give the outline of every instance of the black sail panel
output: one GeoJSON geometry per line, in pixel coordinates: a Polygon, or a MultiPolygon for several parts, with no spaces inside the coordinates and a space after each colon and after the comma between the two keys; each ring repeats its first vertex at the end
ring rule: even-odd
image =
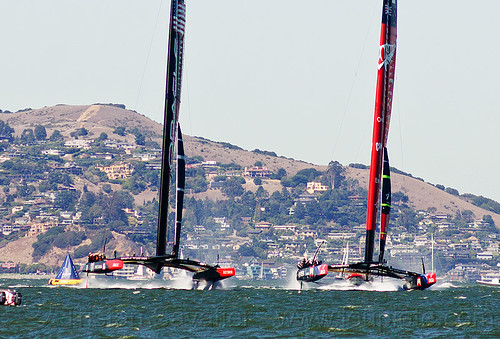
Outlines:
{"type": "Polygon", "coordinates": [[[380,237],[380,243],[379,262],[382,262],[384,258],[385,247],[390,216],[391,204],[391,189],[390,168],[387,148],[384,148],[383,172],[382,177],[382,195],[381,214],[380,237]]]}
{"type": "Polygon", "coordinates": [[[180,103],[181,84],[184,41],[185,14],[186,12],[185,5],[183,0],[172,0],[171,5],[167,67],[166,90],[165,99],[164,118],[162,166],[161,175],[159,205],[159,211],[157,233],[157,241],[156,256],[164,256],[166,252],[167,231],[169,204],[170,179],[174,158],[175,144],[180,103]]]}
{"type": "Polygon", "coordinates": [[[177,258],[179,254],[180,238],[182,222],[183,202],[184,198],[185,178],[185,158],[184,149],[180,124],[178,124],[178,139],[177,143],[178,147],[177,164],[177,177],[176,209],[176,213],[175,234],[172,255],[177,258]]]}

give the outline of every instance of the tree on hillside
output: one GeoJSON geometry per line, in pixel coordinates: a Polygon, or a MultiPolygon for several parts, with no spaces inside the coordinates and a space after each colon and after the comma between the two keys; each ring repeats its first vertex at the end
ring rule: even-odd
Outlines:
{"type": "Polygon", "coordinates": [[[28,197],[36,190],[33,186],[29,185],[27,185],[24,181],[24,183],[16,188],[17,192],[20,197],[28,197]]]}
{"type": "Polygon", "coordinates": [[[484,215],[482,220],[490,225],[494,229],[496,228],[495,225],[493,218],[492,219],[491,215],[484,215]]]}
{"type": "Polygon", "coordinates": [[[36,125],[34,131],[34,135],[36,139],[37,140],[42,141],[40,140],[45,140],[47,136],[46,130],[44,126],[40,125],[36,125]]]}
{"type": "Polygon", "coordinates": [[[336,188],[336,189],[340,188],[342,183],[345,178],[345,170],[343,166],[337,161],[331,161],[328,166],[328,168],[326,173],[328,184],[331,188],[336,188]]]}
{"type": "Polygon", "coordinates": [[[445,190],[445,192],[446,192],[453,195],[458,196],[459,196],[459,191],[456,189],[449,187],[448,186],[445,190]]]}
{"type": "Polygon", "coordinates": [[[34,133],[32,129],[24,129],[22,133],[20,138],[21,142],[26,144],[30,144],[34,143],[36,139],[35,138],[34,133]]]}
{"type": "Polygon", "coordinates": [[[97,139],[99,141],[103,141],[108,139],[108,137],[107,133],[104,132],[103,131],[97,139]]]}
{"type": "Polygon", "coordinates": [[[113,132],[113,133],[121,136],[125,136],[126,134],[126,128],[124,127],[117,127],[113,132]]]}
{"type": "Polygon", "coordinates": [[[52,184],[60,184],[65,186],[69,186],[73,184],[73,180],[71,178],[69,174],[61,172],[52,172],[48,174],[47,181],[52,184]]]}
{"type": "Polygon", "coordinates": [[[14,139],[13,135],[15,131],[14,130],[14,129],[9,126],[8,123],[3,122],[5,121],[0,120],[0,138],[2,139],[6,139],[10,142],[12,142],[14,139]]]}
{"type": "Polygon", "coordinates": [[[260,185],[255,193],[255,197],[257,201],[261,201],[266,199],[269,198],[269,193],[261,186],[260,185]]]}
{"type": "Polygon", "coordinates": [[[49,141],[53,141],[51,142],[63,140],[64,138],[63,136],[59,130],[54,130],[54,131],[50,137],[49,136],[49,141]]]}
{"type": "Polygon", "coordinates": [[[70,211],[74,210],[74,208],[80,195],[81,194],[77,191],[69,190],[65,191],[62,191],[58,192],[54,201],[54,206],[62,210],[70,211]]]}
{"type": "Polygon", "coordinates": [[[234,198],[243,194],[245,190],[242,186],[245,182],[244,178],[238,177],[231,177],[225,181],[223,186],[221,190],[223,194],[229,197],[230,198],[234,198]]]}
{"type": "Polygon", "coordinates": [[[78,139],[79,136],[84,136],[88,135],[88,130],[86,128],[82,127],[82,128],[76,130],[70,133],[70,136],[76,138],[74,139],[78,139]]]}
{"type": "Polygon", "coordinates": [[[281,168],[275,173],[271,174],[270,178],[280,180],[287,175],[287,173],[285,169],[281,168]]]}
{"type": "Polygon", "coordinates": [[[137,145],[139,145],[143,146],[147,143],[146,142],[144,135],[142,133],[139,133],[135,134],[135,141],[137,145]]]}
{"type": "Polygon", "coordinates": [[[281,179],[281,182],[283,186],[288,187],[296,187],[300,185],[306,186],[307,182],[314,181],[317,177],[321,176],[322,172],[315,170],[317,169],[311,168],[307,168],[309,169],[304,169],[300,171],[294,176],[290,178],[285,177],[281,179]]]}

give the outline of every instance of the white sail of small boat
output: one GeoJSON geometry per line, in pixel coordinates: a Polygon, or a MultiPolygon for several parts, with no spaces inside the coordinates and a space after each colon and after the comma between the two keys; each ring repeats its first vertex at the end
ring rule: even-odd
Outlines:
{"type": "MultiPolygon", "coordinates": [[[[349,261],[349,243],[348,241],[344,250],[342,261],[342,265],[348,265],[349,261]]],[[[345,272],[339,272],[339,273],[336,277],[336,279],[340,279],[341,280],[345,279],[345,272]]]]}
{"type": "Polygon", "coordinates": [[[137,281],[149,280],[149,279],[145,273],[145,269],[143,265],[138,265],[137,267],[137,271],[131,276],[127,279],[137,281]]]}

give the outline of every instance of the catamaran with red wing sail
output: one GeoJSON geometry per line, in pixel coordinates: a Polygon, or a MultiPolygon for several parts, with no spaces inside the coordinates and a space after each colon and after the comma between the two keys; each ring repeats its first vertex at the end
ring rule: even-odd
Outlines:
{"type": "Polygon", "coordinates": [[[206,289],[214,286],[217,281],[236,275],[233,267],[222,268],[217,265],[211,265],[193,260],[179,258],[181,228],[185,179],[185,157],[179,118],[183,55],[184,51],[184,33],[186,13],[186,7],[183,0],[172,0],[169,33],[169,39],[164,119],[162,168],[161,173],[161,182],[159,202],[159,212],[157,232],[156,255],[152,256],[129,256],[111,259],[107,259],[102,255],[89,255],[89,262],[84,265],[83,272],[92,273],[108,273],[123,268],[123,264],[131,264],[144,265],[159,274],[164,267],[178,268],[192,272],[195,285],[202,281],[206,282],[206,289]],[[167,254],[167,231],[169,203],[170,182],[176,148],[177,148],[176,197],[176,213],[173,245],[171,253],[167,254]]]}
{"type": "MultiPolygon", "coordinates": [[[[393,97],[397,39],[397,0],[384,0],[382,18],[375,107],[370,169],[366,230],[366,241],[364,257],[364,261],[351,264],[328,265],[328,271],[348,274],[347,279],[357,285],[372,281],[375,276],[386,277],[406,280],[403,286],[406,290],[424,289],[436,283],[436,274],[433,272],[426,274],[424,269],[422,274],[406,270],[397,269],[387,265],[384,256],[391,206],[391,192],[390,171],[387,144],[393,97]],[[378,260],[374,260],[375,235],[377,226],[377,220],[380,213],[380,247],[378,260]]],[[[312,263],[308,268],[311,273],[308,277],[304,268],[299,267],[297,274],[297,281],[316,281],[327,275],[324,271],[320,273],[318,265],[312,263]]]]}
{"type": "Polygon", "coordinates": [[[350,273],[350,277],[358,283],[371,281],[374,276],[387,277],[406,280],[403,286],[406,290],[422,289],[428,288],[436,282],[436,274],[432,272],[425,274],[425,266],[422,274],[406,270],[398,269],[387,265],[384,256],[391,206],[391,193],[390,168],[387,147],[387,143],[391,114],[394,85],[397,39],[397,0],[384,0],[382,18],[376,94],[371,157],[369,183],[366,230],[366,240],[364,261],[352,264],[342,265],[329,265],[329,271],[350,273]],[[380,246],[378,260],[374,260],[374,254],[375,236],[379,211],[380,213],[380,246]]]}

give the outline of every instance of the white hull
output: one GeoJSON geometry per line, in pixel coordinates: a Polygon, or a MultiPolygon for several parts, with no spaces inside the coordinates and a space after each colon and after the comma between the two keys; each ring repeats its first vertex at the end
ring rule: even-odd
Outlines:
{"type": "Polygon", "coordinates": [[[499,279],[495,279],[491,281],[476,280],[478,281],[475,281],[479,284],[490,286],[495,286],[500,287],[500,283],[499,279]]]}

